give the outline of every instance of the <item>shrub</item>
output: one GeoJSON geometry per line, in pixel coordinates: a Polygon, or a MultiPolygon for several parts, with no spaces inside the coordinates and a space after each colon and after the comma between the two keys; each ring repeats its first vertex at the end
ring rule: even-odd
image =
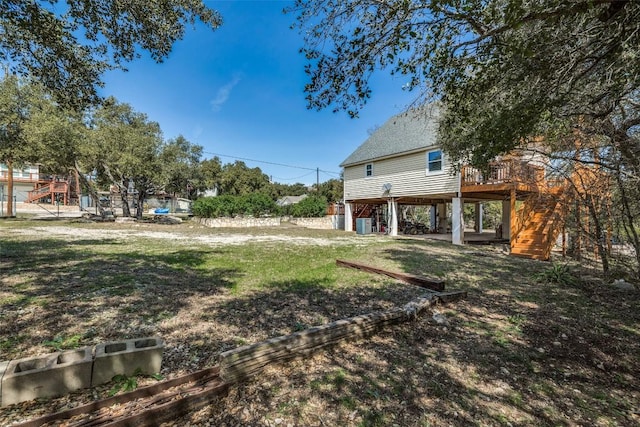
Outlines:
{"type": "Polygon", "coordinates": [[[291,215],[295,217],[322,217],[326,214],[327,206],[327,202],[324,198],[317,196],[310,196],[305,198],[296,204],[291,206],[291,215]]]}
{"type": "Polygon", "coordinates": [[[257,217],[270,214],[274,214],[279,212],[278,206],[273,199],[265,194],[259,193],[253,193],[243,197],[244,199],[244,204],[245,214],[251,215],[257,217]]]}
{"type": "Polygon", "coordinates": [[[540,273],[535,276],[536,280],[539,282],[543,282],[562,285],[571,285],[575,284],[576,280],[568,265],[564,264],[560,264],[554,263],[551,267],[540,273]]]}
{"type": "Polygon", "coordinates": [[[197,216],[206,218],[229,217],[234,217],[238,215],[244,215],[261,216],[263,215],[277,213],[278,208],[274,201],[268,196],[260,193],[253,194],[242,196],[224,195],[216,197],[207,197],[198,199],[193,203],[192,212],[197,216]]]}
{"type": "Polygon", "coordinates": [[[242,208],[238,202],[238,197],[232,196],[224,195],[217,197],[207,197],[196,200],[192,206],[192,210],[195,215],[208,218],[223,217],[231,217],[237,215],[242,208]]]}

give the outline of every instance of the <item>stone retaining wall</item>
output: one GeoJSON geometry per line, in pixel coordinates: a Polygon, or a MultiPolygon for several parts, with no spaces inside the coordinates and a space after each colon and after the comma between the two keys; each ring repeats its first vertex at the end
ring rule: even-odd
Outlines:
{"type": "Polygon", "coordinates": [[[213,228],[238,228],[261,227],[276,227],[281,225],[281,218],[255,218],[251,217],[237,218],[228,218],[224,217],[220,218],[210,218],[194,217],[193,221],[202,225],[213,228]]]}
{"type": "Polygon", "coordinates": [[[314,229],[327,229],[329,230],[334,229],[333,221],[332,220],[332,216],[324,216],[326,217],[314,218],[292,218],[288,221],[291,223],[302,227],[314,229]]]}
{"type": "Polygon", "coordinates": [[[221,218],[208,218],[194,217],[192,221],[205,226],[215,228],[238,228],[261,227],[279,227],[283,221],[303,227],[315,229],[344,229],[344,216],[334,215],[317,218],[295,218],[291,217],[279,218],[255,218],[251,217],[221,218]]]}

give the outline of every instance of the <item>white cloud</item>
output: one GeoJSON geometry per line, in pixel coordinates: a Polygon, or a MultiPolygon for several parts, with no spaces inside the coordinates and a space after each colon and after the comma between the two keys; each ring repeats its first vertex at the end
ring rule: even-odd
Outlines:
{"type": "Polygon", "coordinates": [[[194,129],[192,131],[192,136],[196,139],[200,137],[203,134],[204,130],[202,126],[198,125],[196,125],[194,129]]]}
{"type": "Polygon", "coordinates": [[[228,83],[223,86],[219,89],[215,97],[210,102],[213,111],[215,112],[220,111],[221,107],[225,104],[229,97],[233,88],[239,83],[241,79],[240,76],[234,76],[232,80],[228,83]]]}

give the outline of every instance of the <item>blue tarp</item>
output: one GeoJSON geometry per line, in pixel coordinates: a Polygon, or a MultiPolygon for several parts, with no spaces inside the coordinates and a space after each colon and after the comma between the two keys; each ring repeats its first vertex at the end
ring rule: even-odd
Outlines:
{"type": "Polygon", "coordinates": [[[167,208],[156,208],[154,211],[155,214],[167,214],[169,213],[169,209],[167,208]]]}

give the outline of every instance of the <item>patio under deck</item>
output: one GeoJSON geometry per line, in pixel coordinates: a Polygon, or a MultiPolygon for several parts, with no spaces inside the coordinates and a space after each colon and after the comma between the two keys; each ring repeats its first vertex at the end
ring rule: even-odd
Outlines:
{"type": "MultiPolygon", "coordinates": [[[[509,240],[496,237],[496,231],[487,231],[479,233],[472,230],[465,230],[464,237],[464,242],[470,244],[508,244],[509,240]]],[[[412,235],[406,235],[399,232],[398,237],[402,237],[414,239],[420,239],[444,241],[450,243],[452,240],[452,233],[432,233],[412,235]]]]}

